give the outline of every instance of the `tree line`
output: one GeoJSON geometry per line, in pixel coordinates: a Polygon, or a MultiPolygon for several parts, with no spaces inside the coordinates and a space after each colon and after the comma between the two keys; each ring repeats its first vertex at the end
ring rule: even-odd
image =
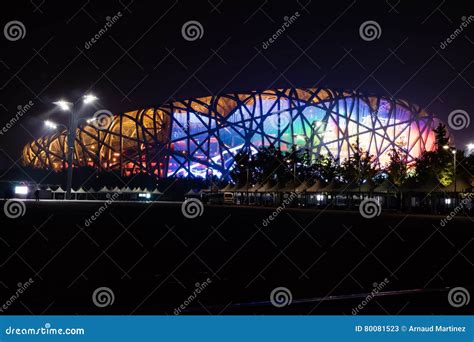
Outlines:
{"type": "MultiPolygon", "coordinates": [[[[445,126],[440,124],[435,130],[435,147],[433,151],[425,151],[413,162],[408,165],[406,161],[406,155],[402,148],[389,151],[389,162],[381,167],[376,165],[374,155],[362,150],[357,142],[353,146],[354,151],[349,158],[340,162],[328,155],[312,156],[308,148],[298,149],[295,145],[288,151],[282,151],[273,145],[259,148],[256,152],[244,149],[238,152],[234,158],[235,162],[232,168],[220,178],[214,175],[204,179],[191,176],[183,178],[169,177],[165,179],[158,179],[153,175],[142,173],[126,177],[113,170],[100,170],[90,167],[74,168],[73,187],[97,188],[105,187],[146,187],[152,189],[159,185],[160,190],[166,189],[170,192],[180,193],[191,188],[198,189],[224,186],[230,180],[236,184],[262,184],[268,181],[287,184],[295,179],[299,182],[307,181],[312,183],[318,180],[327,183],[332,181],[359,185],[369,181],[377,184],[388,178],[394,185],[400,185],[436,181],[447,187],[454,181],[454,158],[456,158],[456,177],[471,181],[474,170],[474,155],[464,156],[464,151],[459,151],[452,157],[453,146],[449,146],[449,140],[445,126]]],[[[0,188],[7,186],[10,181],[23,181],[66,186],[66,172],[41,169],[15,165],[9,170],[2,172],[0,188]]]]}
{"type": "Polygon", "coordinates": [[[235,157],[235,165],[229,174],[232,181],[237,184],[262,184],[268,181],[286,183],[295,180],[299,182],[314,182],[318,180],[327,183],[333,182],[360,185],[368,181],[378,184],[387,179],[397,186],[420,183],[437,182],[444,186],[450,185],[454,180],[454,165],[456,161],[456,177],[470,181],[474,172],[474,155],[465,156],[464,151],[460,150],[453,154],[454,148],[450,143],[445,126],[441,124],[434,130],[435,138],[435,148],[431,151],[425,151],[414,161],[408,164],[406,152],[401,148],[395,148],[389,151],[389,162],[385,165],[377,165],[375,157],[368,152],[361,149],[358,141],[352,146],[353,152],[350,157],[342,161],[337,160],[329,155],[312,156],[308,148],[298,148],[294,146],[288,151],[282,151],[273,145],[262,147],[253,153],[249,150],[241,150],[235,157]]]}

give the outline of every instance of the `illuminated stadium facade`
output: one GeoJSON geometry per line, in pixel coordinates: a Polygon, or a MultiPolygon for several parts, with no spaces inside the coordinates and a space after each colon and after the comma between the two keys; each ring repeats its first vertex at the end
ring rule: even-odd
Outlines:
{"type": "MultiPolygon", "coordinates": [[[[312,151],[314,157],[321,155],[329,155],[340,161],[348,158],[354,151],[357,140],[361,149],[374,155],[377,166],[383,166],[389,159],[388,155],[394,147],[405,152],[408,164],[423,152],[434,148],[434,129],[439,123],[438,119],[406,101],[384,97],[370,96],[355,92],[326,89],[291,88],[214,96],[171,102],[159,107],[152,107],[116,115],[98,125],[93,122],[79,125],[75,143],[74,166],[90,166],[105,170],[118,170],[124,175],[144,172],[161,177],[186,176],[205,177],[211,173],[216,176],[226,175],[233,165],[235,154],[242,149],[256,151],[259,147],[273,145],[284,151],[291,149],[292,145],[312,151]]],[[[30,166],[58,170],[66,167],[67,131],[59,131],[27,144],[23,151],[23,163],[30,166]]]]}

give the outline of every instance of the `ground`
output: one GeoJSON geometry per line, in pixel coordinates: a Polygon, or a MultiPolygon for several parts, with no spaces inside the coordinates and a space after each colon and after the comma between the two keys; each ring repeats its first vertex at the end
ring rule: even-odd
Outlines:
{"type": "Polygon", "coordinates": [[[2,272],[0,290],[2,303],[11,302],[3,312],[10,314],[176,314],[290,314],[472,314],[472,304],[456,308],[449,304],[448,293],[451,288],[462,286],[472,293],[474,289],[473,264],[473,221],[468,217],[459,216],[442,225],[443,216],[385,212],[372,219],[363,218],[358,211],[291,209],[276,212],[274,208],[205,205],[201,216],[191,219],[184,217],[179,203],[126,203],[43,201],[39,202],[27,201],[24,215],[13,220],[2,214],[0,235],[2,272]],[[281,308],[271,305],[270,294],[276,287],[286,287],[291,294],[293,302],[281,308]],[[110,306],[98,307],[91,298],[98,287],[108,287],[113,293],[114,301],[110,306]],[[13,301],[9,299],[30,277],[34,282],[13,301]],[[378,296],[366,298],[374,289],[381,286],[378,296]],[[264,222],[272,214],[273,220],[264,222]]]}

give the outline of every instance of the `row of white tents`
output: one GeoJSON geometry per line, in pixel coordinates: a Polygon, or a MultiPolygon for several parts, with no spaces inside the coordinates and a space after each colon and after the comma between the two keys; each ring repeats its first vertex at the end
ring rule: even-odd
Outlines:
{"type": "Polygon", "coordinates": [[[377,186],[371,182],[365,182],[359,186],[355,184],[345,184],[332,181],[326,185],[318,180],[313,183],[307,181],[303,182],[295,182],[291,181],[285,184],[268,182],[264,184],[259,183],[255,185],[247,184],[241,185],[235,184],[229,184],[219,190],[219,192],[248,193],[284,193],[288,192],[305,193],[376,193],[385,194],[389,193],[394,194],[403,192],[404,193],[414,192],[427,193],[467,193],[472,192],[473,186],[469,183],[462,179],[458,179],[455,186],[454,182],[445,187],[438,183],[431,182],[409,187],[406,186],[398,187],[388,180],[384,180],[381,184],[377,186]]]}
{"type": "MultiPolygon", "coordinates": [[[[111,188],[105,186],[97,190],[93,188],[88,189],[83,187],[71,190],[72,199],[84,200],[91,199],[104,199],[112,196],[116,199],[129,200],[137,200],[141,199],[148,200],[154,200],[164,195],[156,187],[152,190],[145,188],[134,187],[136,188],[125,187],[121,188],[117,187],[111,188]]],[[[67,191],[60,186],[58,187],[49,186],[44,189],[40,189],[40,198],[60,199],[64,199],[67,191]]]]}
{"type": "Polygon", "coordinates": [[[433,207],[437,210],[441,208],[453,208],[460,199],[473,192],[473,188],[471,184],[462,179],[457,179],[456,187],[452,184],[445,187],[438,183],[430,182],[410,187],[406,186],[398,187],[388,180],[384,180],[379,186],[371,182],[366,182],[360,185],[331,182],[327,184],[317,181],[313,183],[307,182],[295,183],[291,181],[285,184],[268,182],[264,184],[251,185],[247,184],[240,185],[236,184],[229,184],[217,191],[221,193],[232,193],[233,203],[238,204],[267,205],[279,205],[291,196],[293,204],[300,206],[325,206],[330,205],[344,207],[357,206],[362,199],[369,197],[375,198],[383,208],[400,208],[433,207]]]}

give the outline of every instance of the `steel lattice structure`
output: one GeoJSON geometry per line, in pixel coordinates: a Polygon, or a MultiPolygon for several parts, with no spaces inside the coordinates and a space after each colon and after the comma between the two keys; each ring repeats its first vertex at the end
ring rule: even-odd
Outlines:
{"type": "MultiPolygon", "coordinates": [[[[328,154],[341,162],[353,153],[357,139],[361,149],[374,155],[376,165],[383,166],[388,160],[388,153],[395,147],[405,152],[407,164],[423,152],[434,148],[434,129],[440,121],[417,106],[405,101],[391,98],[365,95],[357,92],[324,89],[290,88],[213,96],[171,102],[159,107],[146,108],[114,116],[105,127],[97,127],[92,124],[79,125],[75,143],[74,166],[90,166],[108,170],[119,170],[125,175],[140,172],[145,172],[159,177],[180,176],[206,176],[211,172],[219,177],[232,168],[235,154],[241,149],[246,148],[255,151],[260,147],[272,144],[284,151],[290,149],[292,145],[310,149],[314,155],[328,154]]],[[[26,145],[23,151],[23,162],[27,165],[58,170],[67,166],[66,159],[66,131],[60,131],[40,138],[26,145]]]]}

